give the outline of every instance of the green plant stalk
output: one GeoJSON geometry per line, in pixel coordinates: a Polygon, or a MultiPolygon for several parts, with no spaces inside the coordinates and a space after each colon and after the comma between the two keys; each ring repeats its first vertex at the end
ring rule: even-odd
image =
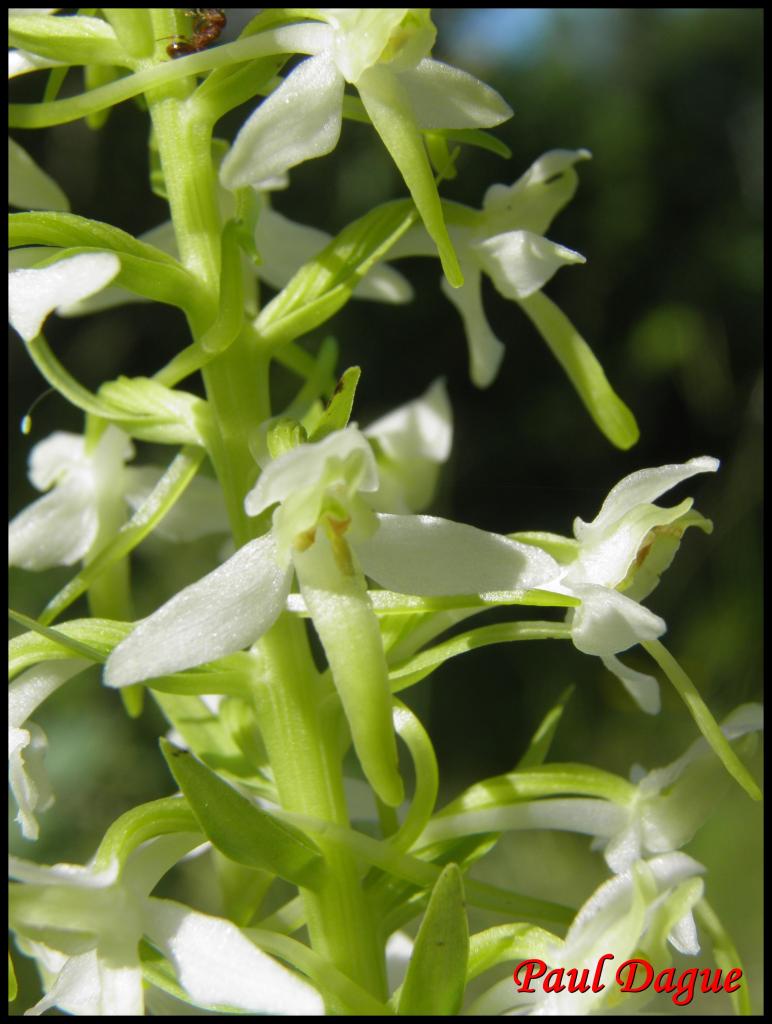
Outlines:
{"type": "MultiPolygon", "coordinates": [[[[261,730],[284,808],[348,826],[340,759],[332,736],[323,731],[318,713],[318,683],[304,624],[284,615],[259,643],[265,669],[255,695],[261,730]]],[[[211,120],[193,97],[193,79],[155,89],[147,96],[181,259],[188,270],[200,280],[202,291],[210,301],[213,321],[220,292],[220,224],[211,151],[211,120]]],[[[271,414],[268,398],[268,353],[258,348],[252,327],[246,324],[229,348],[212,360],[202,372],[216,427],[209,452],[224,493],[237,546],[249,540],[256,525],[245,516],[243,500],[257,472],[248,444],[249,432],[271,414]]],[[[303,891],[313,949],[379,999],[387,997],[383,954],[352,856],[331,846],[325,848],[325,871],[319,889],[303,891]]],[[[169,11],[152,9],[155,38],[174,33],[169,11]]],[[[190,323],[192,335],[198,342],[210,323],[190,323]]]]}
{"type": "MultiPolygon", "coordinates": [[[[319,677],[314,666],[304,624],[285,612],[259,643],[260,670],[255,687],[255,702],[261,732],[272,767],[283,809],[312,816],[349,828],[343,788],[342,771],[335,730],[324,726],[319,706],[319,677]]],[[[318,890],[302,890],[312,948],[379,999],[386,999],[385,965],[370,907],[361,886],[357,866],[352,854],[319,836],[316,841],[325,854],[325,871],[318,890]]]]}
{"type": "MultiPolygon", "coordinates": [[[[191,333],[198,343],[216,316],[221,291],[220,278],[221,227],[211,149],[212,119],[194,97],[195,79],[185,79],[149,92],[147,97],[182,264],[199,280],[211,314],[206,321],[190,322],[191,333]]],[[[247,443],[249,426],[255,426],[270,415],[267,390],[268,356],[258,351],[250,328],[246,324],[230,347],[201,370],[216,426],[209,453],[223,490],[236,545],[241,545],[252,537],[252,527],[243,509],[243,499],[254,482],[256,467],[247,443]]],[[[155,36],[173,34],[172,10],[152,10],[155,36]]]]}

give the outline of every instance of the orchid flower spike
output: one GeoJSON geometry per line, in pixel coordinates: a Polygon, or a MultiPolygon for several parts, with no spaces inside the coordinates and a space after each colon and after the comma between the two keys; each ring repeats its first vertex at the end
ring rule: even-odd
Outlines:
{"type": "Polygon", "coordinates": [[[205,1009],[222,1007],[268,1015],[321,1015],[324,1011],[322,998],[306,981],[260,950],[232,922],[191,910],[179,903],[149,895],[165,873],[201,842],[198,834],[180,833],[156,837],[133,851],[121,867],[115,858],[107,866],[93,862],[86,866],[59,864],[49,867],[11,858],[10,875],[22,884],[11,885],[9,914],[21,948],[40,963],[46,995],[27,1013],[39,1015],[53,1006],[75,1016],[140,1016],[144,1014],[143,970],[138,946],[145,937],[168,960],[187,999],[205,1009]]]}
{"type": "MultiPolygon", "coordinates": [[[[128,467],[124,464],[135,455],[129,437],[111,424],[105,429],[96,445],[90,451],[83,436],[65,432],[55,432],[32,449],[29,462],[29,479],[38,490],[48,492],[20,512],[9,524],[9,565],[36,571],[60,565],[71,565],[89,556],[97,549],[104,522],[123,523],[128,510],[138,509],[159,481],[163,471],[157,467],[128,467]]],[[[184,541],[228,529],[227,517],[219,488],[213,480],[197,476],[174,507],[156,529],[156,533],[168,540],[184,541]]]]}
{"type": "Polygon", "coordinates": [[[457,288],[464,280],[447,231],[434,178],[420,130],[494,127],[511,116],[511,109],[497,93],[472,76],[428,57],[437,32],[426,9],[341,9],[310,10],[307,15],[323,23],[306,25],[302,50],[312,56],[300,63],[245,123],[221,166],[221,182],[231,190],[255,184],[333,150],[340,135],[346,82],[356,87],[366,112],[401,173],[428,232],[437,247],[447,279],[457,288]]]}
{"type": "Polygon", "coordinates": [[[545,588],[578,598],[582,604],[568,612],[574,645],[582,652],[600,657],[607,668],[618,677],[643,710],[654,715],[659,709],[659,688],[655,679],[626,667],[615,655],[643,641],[654,640],[666,632],[666,622],[638,602],[649,595],[674,558],[685,530],[694,525],[709,533],[713,525],[692,509],[693,500],[689,497],[676,506],[664,509],[652,501],[679,483],[699,473],[718,471],[719,460],[706,456],[694,458],[685,463],[641,470],[629,475],[612,488],[595,519],[588,523],[575,518],[573,539],[546,533],[518,533],[511,536],[523,542],[540,546],[562,564],[561,574],[545,588]]]}
{"type": "Polygon", "coordinates": [[[109,686],[122,686],[196,666],[252,645],[272,626],[284,608],[294,577],[322,642],[365,775],[382,800],[394,806],[402,800],[402,784],[398,774],[388,675],[379,625],[367,594],[366,575],[389,590],[421,595],[449,595],[536,587],[554,575],[558,565],[543,551],[473,527],[434,517],[376,513],[368,499],[379,491],[378,467],[370,443],[355,426],[349,426],[313,443],[300,444],[271,461],[245,500],[246,513],[255,516],[274,506],[272,530],[245,545],[223,565],[170,600],[142,623],[111,653],[104,678],[109,686]]]}

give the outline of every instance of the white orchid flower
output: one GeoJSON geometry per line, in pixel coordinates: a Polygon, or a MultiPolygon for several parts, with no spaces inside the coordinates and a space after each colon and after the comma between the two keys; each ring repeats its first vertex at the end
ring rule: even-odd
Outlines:
{"type": "MultiPolygon", "coordinates": [[[[539,158],[513,186],[493,185],[486,192],[481,210],[446,201],[444,205],[448,229],[465,275],[462,288],[452,289],[443,281],[443,291],[461,314],[467,339],[471,380],[480,388],[488,387],[496,378],[506,348],[488,325],[482,302],[482,274],[487,275],[501,295],[518,303],[534,319],[536,304],[530,301],[562,266],[586,262],[580,254],[543,237],[553,219],[575,193],[579,181],[573,164],[591,157],[587,150],[551,150],[539,158]]],[[[408,256],[435,256],[431,241],[422,227],[416,225],[389,251],[390,260],[408,256]]],[[[552,349],[559,324],[544,318],[535,323],[552,349]]]]}
{"type": "Polygon", "coordinates": [[[68,659],[44,663],[27,670],[9,685],[9,783],[18,807],[17,820],[26,839],[34,840],[38,838],[39,831],[36,814],[46,810],[54,801],[43,763],[47,742],[43,729],[28,720],[40,704],[64,683],[92,664],[84,659],[68,659]]]}
{"type": "Polygon", "coordinates": [[[115,860],[107,866],[59,864],[49,867],[11,858],[10,874],[24,884],[11,886],[11,920],[22,948],[40,962],[47,994],[27,1013],[38,1015],[53,1007],[78,1016],[138,1016],[144,1013],[142,968],[138,947],[143,936],[163,953],[175,970],[178,981],[193,1003],[206,1008],[226,1007],[268,1015],[321,1015],[324,1011],[322,998],[307,982],[256,947],[238,927],[226,920],[194,911],[176,902],[150,896],[159,879],[201,840],[186,833],[154,838],[131,853],[122,869],[115,860]]]}
{"type": "Polygon", "coordinates": [[[448,239],[441,208],[420,129],[492,128],[511,116],[511,109],[497,93],[467,73],[429,58],[436,32],[427,11],[415,9],[351,9],[309,10],[308,15],[325,23],[305,26],[305,37],[295,25],[296,38],[310,57],[299,64],[245,123],[221,166],[221,182],[230,190],[252,185],[333,150],[340,135],[346,82],[355,86],[368,115],[403,176],[429,234],[437,245],[446,273],[454,285],[462,283],[457,261],[448,239]]]}
{"type": "Polygon", "coordinates": [[[369,496],[370,504],[377,510],[401,513],[420,512],[429,505],[434,495],[441,465],[449,458],[453,436],[452,411],[443,379],[438,379],[418,398],[399,407],[368,426],[362,433],[374,444],[380,483],[378,490],[369,496]]]}
{"type": "Polygon", "coordinates": [[[366,499],[380,488],[377,466],[369,441],[351,425],[315,443],[299,445],[269,463],[244,503],[248,514],[257,515],[276,504],[271,531],[245,545],[223,565],[176,596],[137,626],[107,659],[105,679],[109,686],[122,686],[196,666],[252,645],[272,626],[283,609],[295,574],[305,603],[324,646],[364,772],[378,795],[392,805],[402,801],[402,784],[397,771],[388,674],[378,622],[367,595],[365,574],[387,589],[419,595],[457,594],[536,587],[555,574],[558,565],[543,551],[473,527],[433,517],[376,514],[366,499]]]}
{"type": "MultiPolygon", "coordinates": [[[[694,742],[683,755],[669,765],[646,773],[637,765],[630,772],[632,783],[611,788],[608,798],[556,796],[488,806],[471,805],[467,810],[453,810],[435,817],[422,835],[421,844],[425,845],[463,836],[493,832],[552,829],[594,836],[593,848],[602,850],[608,867],[617,874],[629,870],[634,862],[645,857],[677,851],[688,843],[704,822],[729,785],[729,777],[703,737],[694,742]]],[[[732,741],[763,728],[763,711],[760,704],[738,706],[722,723],[721,729],[727,740],[732,741]]]]}
{"type": "MultiPolygon", "coordinates": [[[[41,570],[60,565],[71,565],[87,557],[98,542],[102,518],[118,505],[122,516],[129,508],[137,510],[163,474],[161,469],[153,467],[126,467],[125,462],[134,456],[134,449],[128,437],[116,427],[109,425],[93,449],[88,451],[83,436],[65,432],[55,432],[32,449],[29,462],[29,479],[38,490],[48,492],[19,513],[9,525],[9,565],[31,570],[41,570]]],[[[218,487],[213,480],[197,477],[157,529],[158,534],[172,540],[190,540],[208,533],[227,531],[227,518],[218,487]]]]}
{"type": "Polygon", "coordinates": [[[655,640],[666,632],[666,622],[639,603],[656,587],[661,574],[671,564],[686,528],[697,526],[709,533],[713,525],[691,509],[694,500],[688,498],[675,507],[663,508],[652,502],[679,483],[699,473],[718,471],[719,460],[704,455],[679,464],[641,470],[629,475],[612,488],[595,519],[588,524],[577,517],[574,522],[574,540],[545,533],[515,533],[517,539],[543,547],[565,566],[559,576],[544,588],[580,598],[580,606],[569,611],[573,642],[580,651],[601,657],[605,666],[617,676],[643,710],[653,714],[659,710],[659,686],[654,678],[626,667],[615,655],[643,641],[655,640]]]}
{"type": "Polygon", "coordinates": [[[592,980],[601,958],[609,956],[601,982],[601,991],[544,992],[538,980],[531,981],[532,993],[521,992],[510,976],[495,985],[473,1003],[465,1012],[476,1015],[541,1015],[583,1016],[608,1007],[618,993],[613,982],[614,971],[625,961],[648,952],[649,962],[661,962],[665,939],[677,952],[696,955],[700,949],[692,909],[702,896],[704,884],[700,876],[705,868],[683,853],[671,853],[645,861],[637,861],[626,871],[607,880],[590,897],[578,912],[564,940],[556,940],[552,954],[536,954],[551,968],[575,969],[579,978],[585,969],[592,980]]]}

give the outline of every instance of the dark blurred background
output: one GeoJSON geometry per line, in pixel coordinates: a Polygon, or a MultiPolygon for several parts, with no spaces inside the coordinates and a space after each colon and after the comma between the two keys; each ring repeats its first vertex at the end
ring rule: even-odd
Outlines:
{"type": "MultiPolygon", "coordinates": [[[[646,603],[669,623],[666,644],[689,673],[719,720],[736,705],[759,697],[761,686],[761,526],[762,10],[598,10],[438,9],[435,56],[479,75],[510,102],[516,115],[495,133],[513,150],[512,160],[465,148],[456,179],[443,188],[448,197],[478,207],[489,184],[514,182],[540,154],[552,148],[589,148],[594,160],[579,165],[580,189],[547,236],[586,255],[587,266],[563,269],[545,289],[585,337],[641,426],[641,440],[630,452],[619,453],[599,434],[540,338],[516,305],[500,298],[486,280],[485,303],[490,322],[508,350],[494,386],[479,392],[468,381],[466,344],[458,315],[439,291],[439,262],[415,259],[399,264],[417,289],[410,308],[353,302],[307,343],[332,332],[341,344],[341,368],[356,363],[364,368],[354,414],[362,426],[445,375],[456,416],[454,450],[433,512],[492,530],[544,529],[569,534],[574,516],[592,519],[612,484],[633,470],[710,454],[722,459],[718,475],[694,478],[665,503],[693,494],[697,508],[716,523],[712,537],[691,530],[672,568],[646,603]]],[[[431,729],[448,795],[474,780],[512,767],[539,721],[569,683],[576,686],[550,758],[586,761],[626,775],[635,761],[649,768],[674,760],[697,735],[689,714],[663,680],[663,713],[651,719],[639,712],[600,663],[561,643],[490,648],[456,659],[405,696],[431,729]]],[[[16,850],[40,860],[81,860],[91,855],[107,824],[134,803],[173,791],[155,750],[161,720],[150,707],[137,723],[123,717],[118,700],[90,673],[61,690],[35,716],[50,736],[49,764],[59,802],[44,817],[40,844],[14,843],[16,850]]],[[[123,104],[97,134],[80,123],[16,136],[68,192],[74,211],[140,234],[165,218],[164,204],[149,193],[145,117],[134,104],[123,104]]],[[[687,851],[709,866],[708,896],[732,932],[755,982],[755,1008],[760,1009],[760,811],[735,787],[687,851]]],[[[334,232],[378,202],[404,194],[404,187],[377,138],[365,126],[346,123],[336,154],[294,170],[290,191],[274,194],[274,207],[296,220],[334,232]]],[[[90,388],[119,373],[151,374],[187,342],[182,316],[166,308],[135,305],[79,321],[50,320],[46,335],[67,366],[90,388]]],[[[583,838],[537,835],[507,840],[496,860],[499,882],[579,903],[603,877],[603,866],[583,838]],[[543,870],[550,857],[555,861],[546,890],[543,870]]],[[[80,415],[52,395],[35,410],[31,437],[19,434],[20,418],[45,387],[15,335],[10,343],[10,513],[36,496],[25,476],[27,452],[53,429],[81,430],[80,415]]],[[[136,558],[137,612],[144,615],[211,566],[216,543],[177,546],[160,566],[158,548],[136,558]]],[[[12,573],[12,605],[33,615],[71,574],[63,570],[44,574],[12,573]]],[[[231,139],[247,110],[239,110],[222,122],[217,133],[231,139]]],[[[31,75],[13,86],[19,98],[39,98],[31,75]]],[[[624,660],[644,672],[654,668],[643,651],[632,651],[624,660]]],[[[726,1012],[718,996],[700,1003],[701,1013],[726,1012]]],[[[144,447],[140,460],[168,461],[169,453],[144,447]]],[[[278,373],[275,393],[290,396],[292,381],[278,373]]]]}

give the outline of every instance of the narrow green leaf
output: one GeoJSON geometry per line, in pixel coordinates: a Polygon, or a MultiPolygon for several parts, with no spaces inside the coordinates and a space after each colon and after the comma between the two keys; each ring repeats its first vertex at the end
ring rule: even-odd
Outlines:
{"type": "Polygon", "coordinates": [[[398,1015],[456,1015],[460,1010],[465,990],[469,945],[469,937],[462,876],[457,864],[450,864],[443,871],[435,885],[414,945],[413,952],[399,1000],[398,1015]]]}
{"type": "Polygon", "coordinates": [[[448,140],[486,150],[505,159],[510,159],[512,155],[511,149],[497,137],[485,131],[478,129],[441,129],[442,133],[448,140]]]}
{"type": "Polygon", "coordinates": [[[309,438],[310,442],[320,441],[328,435],[347,426],[350,418],[357,386],[361,373],[361,367],[355,366],[347,369],[340,378],[331,399],[309,438]]]}
{"type": "Polygon", "coordinates": [[[8,957],[8,1001],[11,1002],[15,1001],[18,993],[18,985],[11,955],[9,950],[8,957]]]}
{"type": "Polygon", "coordinates": [[[300,886],[313,888],[317,884],[318,873],[323,864],[322,854],[316,844],[297,828],[277,820],[269,813],[258,808],[186,751],[179,750],[161,738],[161,748],[170,770],[188,801],[202,829],[215,847],[232,860],[250,867],[270,871],[300,886]]]}

